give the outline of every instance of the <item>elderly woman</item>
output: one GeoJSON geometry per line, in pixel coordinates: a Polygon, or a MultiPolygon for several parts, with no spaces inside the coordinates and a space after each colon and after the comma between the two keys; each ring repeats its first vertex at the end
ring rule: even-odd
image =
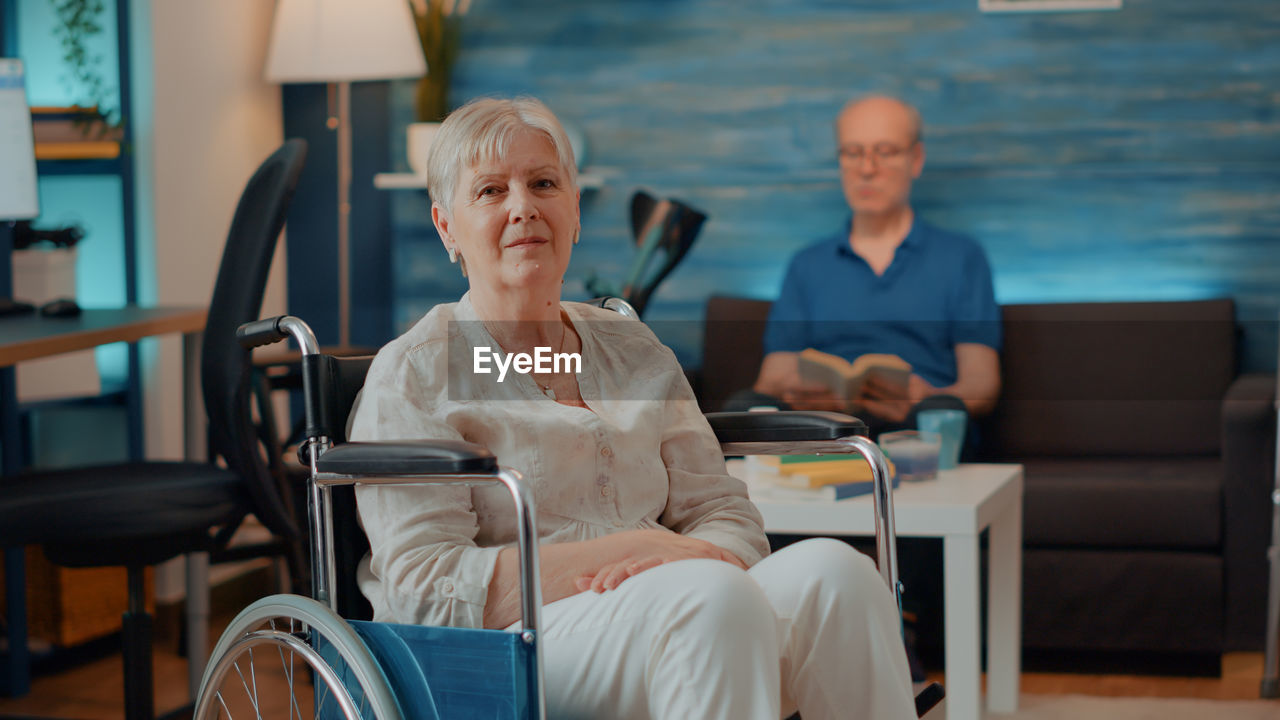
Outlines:
{"type": "MultiPolygon", "coordinates": [[[[719,447],[674,356],[643,324],[591,306],[560,301],[562,282],[581,229],[575,163],[565,132],[553,114],[536,99],[481,99],[450,114],[434,140],[427,168],[433,220],[449,256],[469,279],[469,290],[457,303],[438,306],[378,354],[352,418],[352,440],[454,438],[481,444],[524,475],[536,496],[544,609],[542,638],[549,714],[555,717],[777,719],[797,709],[807,718],[914,718],[910,679],[893,599],[869,559],[836,540],[803,541],[770,556],[761,518],[739,481],[727,475],[719,447]],[[511,366],[499,382],[499,368],[522,352],[534,357],[537,350],[581,357],[580,367],[511,366]]],[[[359,579],[380,621],[504,629],[520,619],[514,509],[501,488],[379,487],[358,490],[359,513],[372,545],[359,579]]]]}

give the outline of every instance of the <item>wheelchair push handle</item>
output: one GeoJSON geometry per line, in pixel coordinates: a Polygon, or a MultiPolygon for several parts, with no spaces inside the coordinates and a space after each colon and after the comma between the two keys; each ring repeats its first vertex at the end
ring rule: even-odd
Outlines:
{"type": "Polygon", "coordinates": [[[294,338],[304,356],[318,354],[319,348],[313,332],[305,322],[293,316],[283,315],[249,322],[238,327],[236,333],[237,340],[242,347],[249,349],[276,343],[290,336],[294,338]]]}
{"type": "Polygon", "coordinates": [[[241,346],[250,349],[275,343],[286,338],[287,334],[279,327],[279,322],[286,316],[279,316],[271,318],[262,319],[246,323],[238,327],[236,333],[237,340],[241,346]]]}

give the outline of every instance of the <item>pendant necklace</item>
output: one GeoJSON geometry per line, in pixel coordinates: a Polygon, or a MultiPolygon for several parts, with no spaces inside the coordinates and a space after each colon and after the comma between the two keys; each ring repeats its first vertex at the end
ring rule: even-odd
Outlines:
{"type": "MultiPolygon", "coordinates": [[[[556,394],[549,384],[543,384],[535,379],[535,383],[542,391],[546,396],[554,401],[557,400],[556,394]]],[[[556,354],[560,354],[563,350],[567,329],[562,318],[559,323],[562,329],[561,337],[559,343],[556,354]]]]}

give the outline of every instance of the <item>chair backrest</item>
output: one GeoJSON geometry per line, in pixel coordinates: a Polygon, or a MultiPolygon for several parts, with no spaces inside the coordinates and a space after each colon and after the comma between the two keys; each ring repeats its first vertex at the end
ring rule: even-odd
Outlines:
{"type": "Polygon", "coordinates": [[[242,324],[259,318],[270,265],[306,156],[306,143],[298,138],[287,141],[261,164],[246,184],[235,211],[214,288],[204,336],[201,360],[202,391],[210,428],[210,457],[223,457],[228,467],[246,479],[255,515],[276,535],[297,538],[298,530],[259,449],[250,409],[250,353],[236,342],[235,330],[242,324]]]}
{"type": "MultiPolygon", "coordinates": [[[[334,446],[346,441],[346,425],[359,392],[362,388],[373,356],[335,356],[318,354],[304,356],[302,369],[304,401],[306,412],[304,436],[309,438],[326,437],[334,446]]],[[[372,620],[372,607],[360,590],[357,580],[357,567],[370,548],[367,537],[360,525],[353,485],[333,486],[330,491],[331,528],[335,540],[333,553],[335,576],[332,580],[337,612],[344,618],[358,620],[372,620]]]]}
{"type": "Polygon", "coordinates": [[[338,356],[317,354],[305,356],[303,360],[303,382],[304,404],[306,410],[304,438],[326,437],[334,444],[345,442],[347,423],[374,356],[338,356]]]}
{"type": "Polygon", "coordinates": [[[1047,303],[1002,306],[1004,343],[1001,355],[1002,386],[999,404],[982,429],[986,455],[1010,459],[1087,454],[1096,457],[1211,455],[1220,452],[1221,402],[1236,373],[1237,327],[1233,300],[1221,298],[1189,301],[1047,303]]]}
{"type": "Polygon", "coordinates": [[[698,396],[703,412],[718,412],[732,393],[751,387],[755,382],[763,357],[762,337],[771,305],[771,301],[717,295],[709,298],[704,321],[703,362],[698,378],[698,396]]]}

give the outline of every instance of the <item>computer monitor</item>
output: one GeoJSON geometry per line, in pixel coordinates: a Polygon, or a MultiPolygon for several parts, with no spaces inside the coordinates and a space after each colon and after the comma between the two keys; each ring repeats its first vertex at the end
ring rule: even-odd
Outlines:
{"type": "Polygon", "coordinates": [[[26,97],[22,59],[0,58],[0,221],[26,220],[35,218],[39,213],[36,166],[31,116],[26,97]]]}

